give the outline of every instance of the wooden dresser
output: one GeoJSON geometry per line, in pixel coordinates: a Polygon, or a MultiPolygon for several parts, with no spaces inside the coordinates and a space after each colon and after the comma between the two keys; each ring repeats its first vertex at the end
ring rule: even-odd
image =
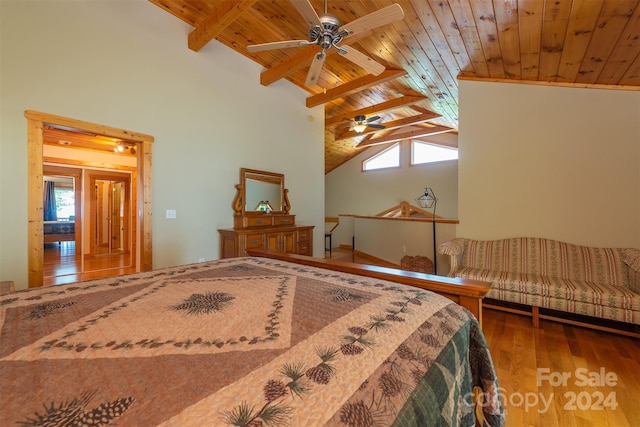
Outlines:
{"type": "Polygon", "coordinates": [[[313,240],[313,226],[279,225],[277,226],[269,226],[240,229],[219,229],[220,237],[220,257],[225,258],[247,256],[247,249],[259,248],[271,251],[278,252],[312,256],[313,240]]]}
{"type": "Polygon", "coordinates": [[[275,173],[242,168],[240,172],[240,184],[236,185],[237,194],[233,202],[234,216],[234,229],[219,229],[220,241],[220,258],[226,258],[247,256],[247,249],[263,249],[274,252],[313,256],[313,232],[314,226],[304,225],[296,225],[296,216],[289,213],[290,205],[284,183],[284,175],[275,173]]]}

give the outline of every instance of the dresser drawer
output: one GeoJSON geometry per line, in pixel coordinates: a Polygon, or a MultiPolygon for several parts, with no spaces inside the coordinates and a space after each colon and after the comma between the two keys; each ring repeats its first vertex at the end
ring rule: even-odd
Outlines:
{"type": "Polygon", "coordinates": [[[272,221],[272,217],[268,216],[257,216],[255,217],[247,217],[247,226],[250,227],[260,227],[271,226],[272,224],[271,219],[272,221]]]}
{"type": "Polygon", "coordinates": [[[295,215],[274,215],[273,218],[273,224],[274,226],[285,225],[294,225],[295,223],[295,215]]]}
{"type": "Polygon", "coordinates": [[[309,242],[310,241],[305,241],[301,242],[298,242],[297,249],[297,254],[302,255],[310,255],[311,253],[311,246],[309,242]]]}
{"type": "Polygon", "coordinates": [[[264,233],[258,233],[254,234],[250,234],[246,235],[246,249],[260,248],[264,247],[264,233]]]}
{"type": "Polygon", "coordinates": [[[301,242],[307,242],[310,240],[311,234],[310,230],[303,230],[298,232],[298,241],[301,242]]]}

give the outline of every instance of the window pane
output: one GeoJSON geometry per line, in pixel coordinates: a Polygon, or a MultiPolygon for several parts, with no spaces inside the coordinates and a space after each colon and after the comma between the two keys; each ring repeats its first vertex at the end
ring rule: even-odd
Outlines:
{"type": "Polygon", "coordinates": [[[412,141],[412,164],[420,164],[450,160],[458,159],[458,149],[450,148],[418,141],[412,141]]]}
{"type": "Polygon", "coordinates": [[[59,188],[55,188],[54,193],[55,193],[57,214],[57,218],[60,219],[65,220],[75,216],[75,193],[73,189],[59,188]]]}
{"type": "Polygon", "coordinates": [[[400,149],[399,144],[395,144],[395,145],[379,153],[368,159],[363,162],[363,170],[370,170],[393,167],[400,167],[400,149]]]}

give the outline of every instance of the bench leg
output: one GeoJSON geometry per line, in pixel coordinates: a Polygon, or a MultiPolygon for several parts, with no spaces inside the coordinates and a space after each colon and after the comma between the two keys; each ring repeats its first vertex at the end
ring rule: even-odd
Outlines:
{"type": "Polygon", "coordinates": [[[539,322],[539,307],[535,306],[532,306],[532,320],[533,326],[534,328],[538,328],[540,327],[539,322]]]}

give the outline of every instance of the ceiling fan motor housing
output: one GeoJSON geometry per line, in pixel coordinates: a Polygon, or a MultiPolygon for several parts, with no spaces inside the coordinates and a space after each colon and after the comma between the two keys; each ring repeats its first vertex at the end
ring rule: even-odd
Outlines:
{"type": "Polygon", "coordinates": [[[330,14],[323,14],[318,17],[322,23],[322,28],[316,25],[309,29],[308,35],[311,42],[318,44],[321,48],[326,49],[339,42],[344,37],[339,33],[339,29],[342,25],[342,21],[334,15],[330,14]]]}

